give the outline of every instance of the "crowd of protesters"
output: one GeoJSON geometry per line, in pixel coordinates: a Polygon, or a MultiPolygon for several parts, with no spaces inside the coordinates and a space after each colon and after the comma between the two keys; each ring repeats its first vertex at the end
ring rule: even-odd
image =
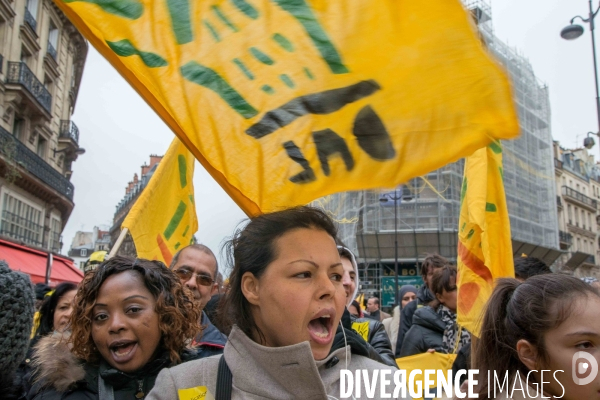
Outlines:
{"type": "MultiPolygon", "coordinates": [[[[336,225],[323,211],[309,207],[300,207],[253,217],[235,233],[224,249],[231,269],[225,285],[215,255],[208,247],[196,243],[177,252],[169,266],[157,261],[114,256],[87,272],[81,284],[61,283],[52,289],[44,285],[32,286],[27,275],[12,270],[0,260],[0,398],[20,400],[89,399],[103,400],[208,398],[229,399],[339,399],[342,369],[392,371],[403,367],[403,358],[426,353],[456,354],[452,370],[469,369],[473,362],[484,377],[487,371],[507,371],[512,379],[531,373],[535,382],[550,380],[543,395],[573,399],[600,399],[600,377],[587,385],[572,384],[572,356],[583,351],[600,360],[600,294],[598,281],[553,273],[543,261],[524,255],[515,259],[515,279],[499,279],[482,316],[480,337],[476,339],[457,322],[457,268],[440,255],[428,255],[421,264],[422,286],[401,286],[391,316],[382,310],[379,297],[368,297],[363,305],[356,299],[360,286],[358,265],[354,254],[338,240],[336,225]],[[563,371],[554,381],[537,373],[542,369],[563,371]]],[[[480,398],[515,399],[505,392],[491,398],[485,379],[476,388],[480,398]]],[[[378,381],[374,398],[381,398],[378,381]]]]}

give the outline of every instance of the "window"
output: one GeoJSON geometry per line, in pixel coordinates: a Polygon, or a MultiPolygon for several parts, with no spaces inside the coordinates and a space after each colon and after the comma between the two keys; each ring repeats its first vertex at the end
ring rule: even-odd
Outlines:
{"type": "Polygon", "coordinates": [[[31,54],[25,47],[22,47],[21,52],[20,61],[25,64],[31,69],[33,68],[33,58],[31,54]]]}
{"type": "Polygon", "coordinates": [[[577,238],[577,246],[576,251],[581,251],[581,239],[579,238],[577,238]]]}
{"type": "Polygon", "coordinates": [[[23,241],[29,244],[40,246],[42,245],[42,235],[43,231],[42,220],[42,212],[41,210],[26,203],[8,193],[4,193],[2,213],[0,223],[0,232],[15,239],[23,241]]]}
{"type": "Polygon", "coordinates": [[[81,253],[80,253],[82,257],[87,257],[87,249],[81,249],[81,253]]]}
{"type": "MultiPolygon", "coordinates": [[[[37,15],[39,0],[26,0],[26,11],[28,11],[32,18],[33,18],[34,24],[37,19],[37,15]]],[[[35,30],[35,25],[31,27],[35,30]]]]}
{"type": "Polygon", "coordinates": [[[58,253],[61,249],[60,241],[61,227],[61,220],[53,216],[51,219],[51,223],[49,241],[49,250],[58,253]]]}
{"type": "Polygon", "coordinates": [[[572,225],[573,223],[572,212],[572,208],[570,204],[567,205],[568,217],[568,223],[572,225]]]}
{"type": "Polygon", "coordinates": [[[575,224],[578,228],[579,226],[579,213],[578,209],[574,207],[575,220],[575,224]]]}
{"type": "Polygon", "coordinates": [[[588,253],[588,244],[587,240],[584,240],[583,243],[583,252],[588,253]]]}
{"type": "Polygon", "coordinates": [[[585,217],[585,213],[582,209],[581,211],[581,221],[583,228],[584,230],[585,228],[585,224],[586,226],[585,220],[586,222],[585,217]]]}
{"type": "Polygon", "coordinates": [[[25,121],[21,118],[15,116],[13,124],[13,136],[22,141],[24,141],[24,123],[25,121]]]}
{"type": "Polygon", "coordinates": [[[591,215],[592,214],[588,213],[588,226],[590,231],[592,231],[592,220],[591,215]]]}
{"type": "Polygon", "coordinates": [[[51,55],[55,60],[57,60],[58,38],[59,31],[58,30],[56,26],[51,19],[50,23],[48,39],[48,44],[47,53],[51,55]]]}
{"type": "Polygon", "coordinates": [[[47,143],[46,139],[40,136],[38,136],[37,150],[36,152],[38,156],[45,160],[46,159],[46,155],[47,143]]]}
{"type": "Polygon", "coordinates": [[[53,81],[47,76],[45,76],[44,82],[44,86],[48,91],[51,94],[49,95],[53,95],[53,86],[54,88],[53,81]]]}

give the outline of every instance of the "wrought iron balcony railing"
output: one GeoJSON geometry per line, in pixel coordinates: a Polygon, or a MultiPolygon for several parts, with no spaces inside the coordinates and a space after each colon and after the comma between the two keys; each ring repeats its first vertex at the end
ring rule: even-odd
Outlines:
{"type": "Polygon", "coordinates": [[[595,256],[591,255],[585,260],[585,263],[595,265],[595,256]]]}
{"type": "Polygon", "coordinates": [[[564,243],[569,246],[572,245],[573,240],[573,236],[569,233],[563,231],[559,231],[559,238],[561,243],[564,243]]]}
{"type": "Polygon", "coordinates": [[[34,32],[36,31],[37,23],[35,18],[31,13],[27,7],[25,7],[24,19],[27,24],[31,27],[34,32]]]}
{"type": "Polygon", "coordinates": [[[3,56],[4,55],[0,54],[0,74],[3,70],[3,56]]]}
{"type": "Polygon", "coordinates": [[[61,120],[60,125],[59,138],[65,138],[73,140],[76,143],[78,143],[79,135],[79,130],[77,126],[72,121],[68,120],[61,120]]]}
{"type": "Polygon", "coordinates": [[[74,188],[73,184],[34,152],[29,149],[12,135],[0,126],[0,153],[2,153],[10,158],[13,158],[16,163],[29,171],[33,175],[40,179],[49,186],[72,201],[73,200],[74,188]],[[13,154],[7,154],[11,152],[10,148],[14,149],[13,154]]]}
{"type": "Polygon", "coordinates": [[[59,232],[50,232],[49,235],[49,242],[48,249],[55,253],[59,253],[61,249],[61,245],[60,244],[62,240],[62,238],[59,232]]]}
{"type": "Polygon", "coordinates": [[[21,84],[37,101],[45,110],[51,113],[51,109],[52,97],[50,93],[37,78],[24,62],[8,62],[8,69],[6,82],[12,84],[21,84]]]}
{"type": "Polygon", "coordinates": [[[38,246],[42,246],[41,237],[43,230],[42,226],[18,215],[4,210],[2,213],[2,217],[0,227],[0,234],[2,234],[21,241],[38,246]]]}
{"type": "Polygon", "coordinates": [[[581,193],[566,186],[563,186],[563,195],[571,198],[585,205],[594,209],[597,209],[597,201],[581,193]]]}
{"type": "Polygon", "coordinates": [[[47,45],[47,53],[52,56],[52,57],[56,62],[57,58],[57,52],[53,45],[49,41],[47,45]]]}

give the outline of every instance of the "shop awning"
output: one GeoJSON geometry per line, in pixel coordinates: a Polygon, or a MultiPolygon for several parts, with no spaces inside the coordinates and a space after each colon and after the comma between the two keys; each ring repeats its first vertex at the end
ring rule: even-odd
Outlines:
{"type": "MultiPolygon", "coordinates": [[[[46,269],[48,253],[4,240],[0,240],[0,260],[5,260],[11,269],[20,271],[29,275],[33,284],[45,282],[46,269]]],[[[53,287],[62,282],[68,282],[79,283],[83,278],[83,272],[78,269],[70,259],[54,255],[52,265],[49,285],[53,287]]]]}

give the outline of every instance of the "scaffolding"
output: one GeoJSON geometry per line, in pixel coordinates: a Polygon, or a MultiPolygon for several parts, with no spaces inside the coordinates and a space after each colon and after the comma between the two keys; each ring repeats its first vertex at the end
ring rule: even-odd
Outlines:
{"type": "MultiPolygon", "coordinates": [[[[399,275],[418,275],[418,263],[429,253],[438,253],[452,261],[456,261],[458,222],[460,210],[460,194],[465,160],[460,160],[402,185],[393,192],[396,197],[401,193],[401,200],[382,202],[381,197],[391,197],[379,190],[373,190],[339,193],[317,200],[313,204],[321,207],[338,222],[341,240],[356,253],[360,264],[361,289],[365,294],[379,293],[380,277],[394,275],[394,241],[397,233],[398,247],[399,275]],[[397,232],[394,229],[394,206],[398,208],[397,232]]],[[[465,5],[477,22],[481,38],[490,52],[509,74],[513,89],[521,130],[520,138],[512,141],[504,141],[504,181],[514,250],[537,256],[552,264],[559,255],[558,226],[551,129],[549,96],[547,87],[537,79],[528,60],[494,36],[491,7],[486,0],[464,0],[465,5]]]]}

